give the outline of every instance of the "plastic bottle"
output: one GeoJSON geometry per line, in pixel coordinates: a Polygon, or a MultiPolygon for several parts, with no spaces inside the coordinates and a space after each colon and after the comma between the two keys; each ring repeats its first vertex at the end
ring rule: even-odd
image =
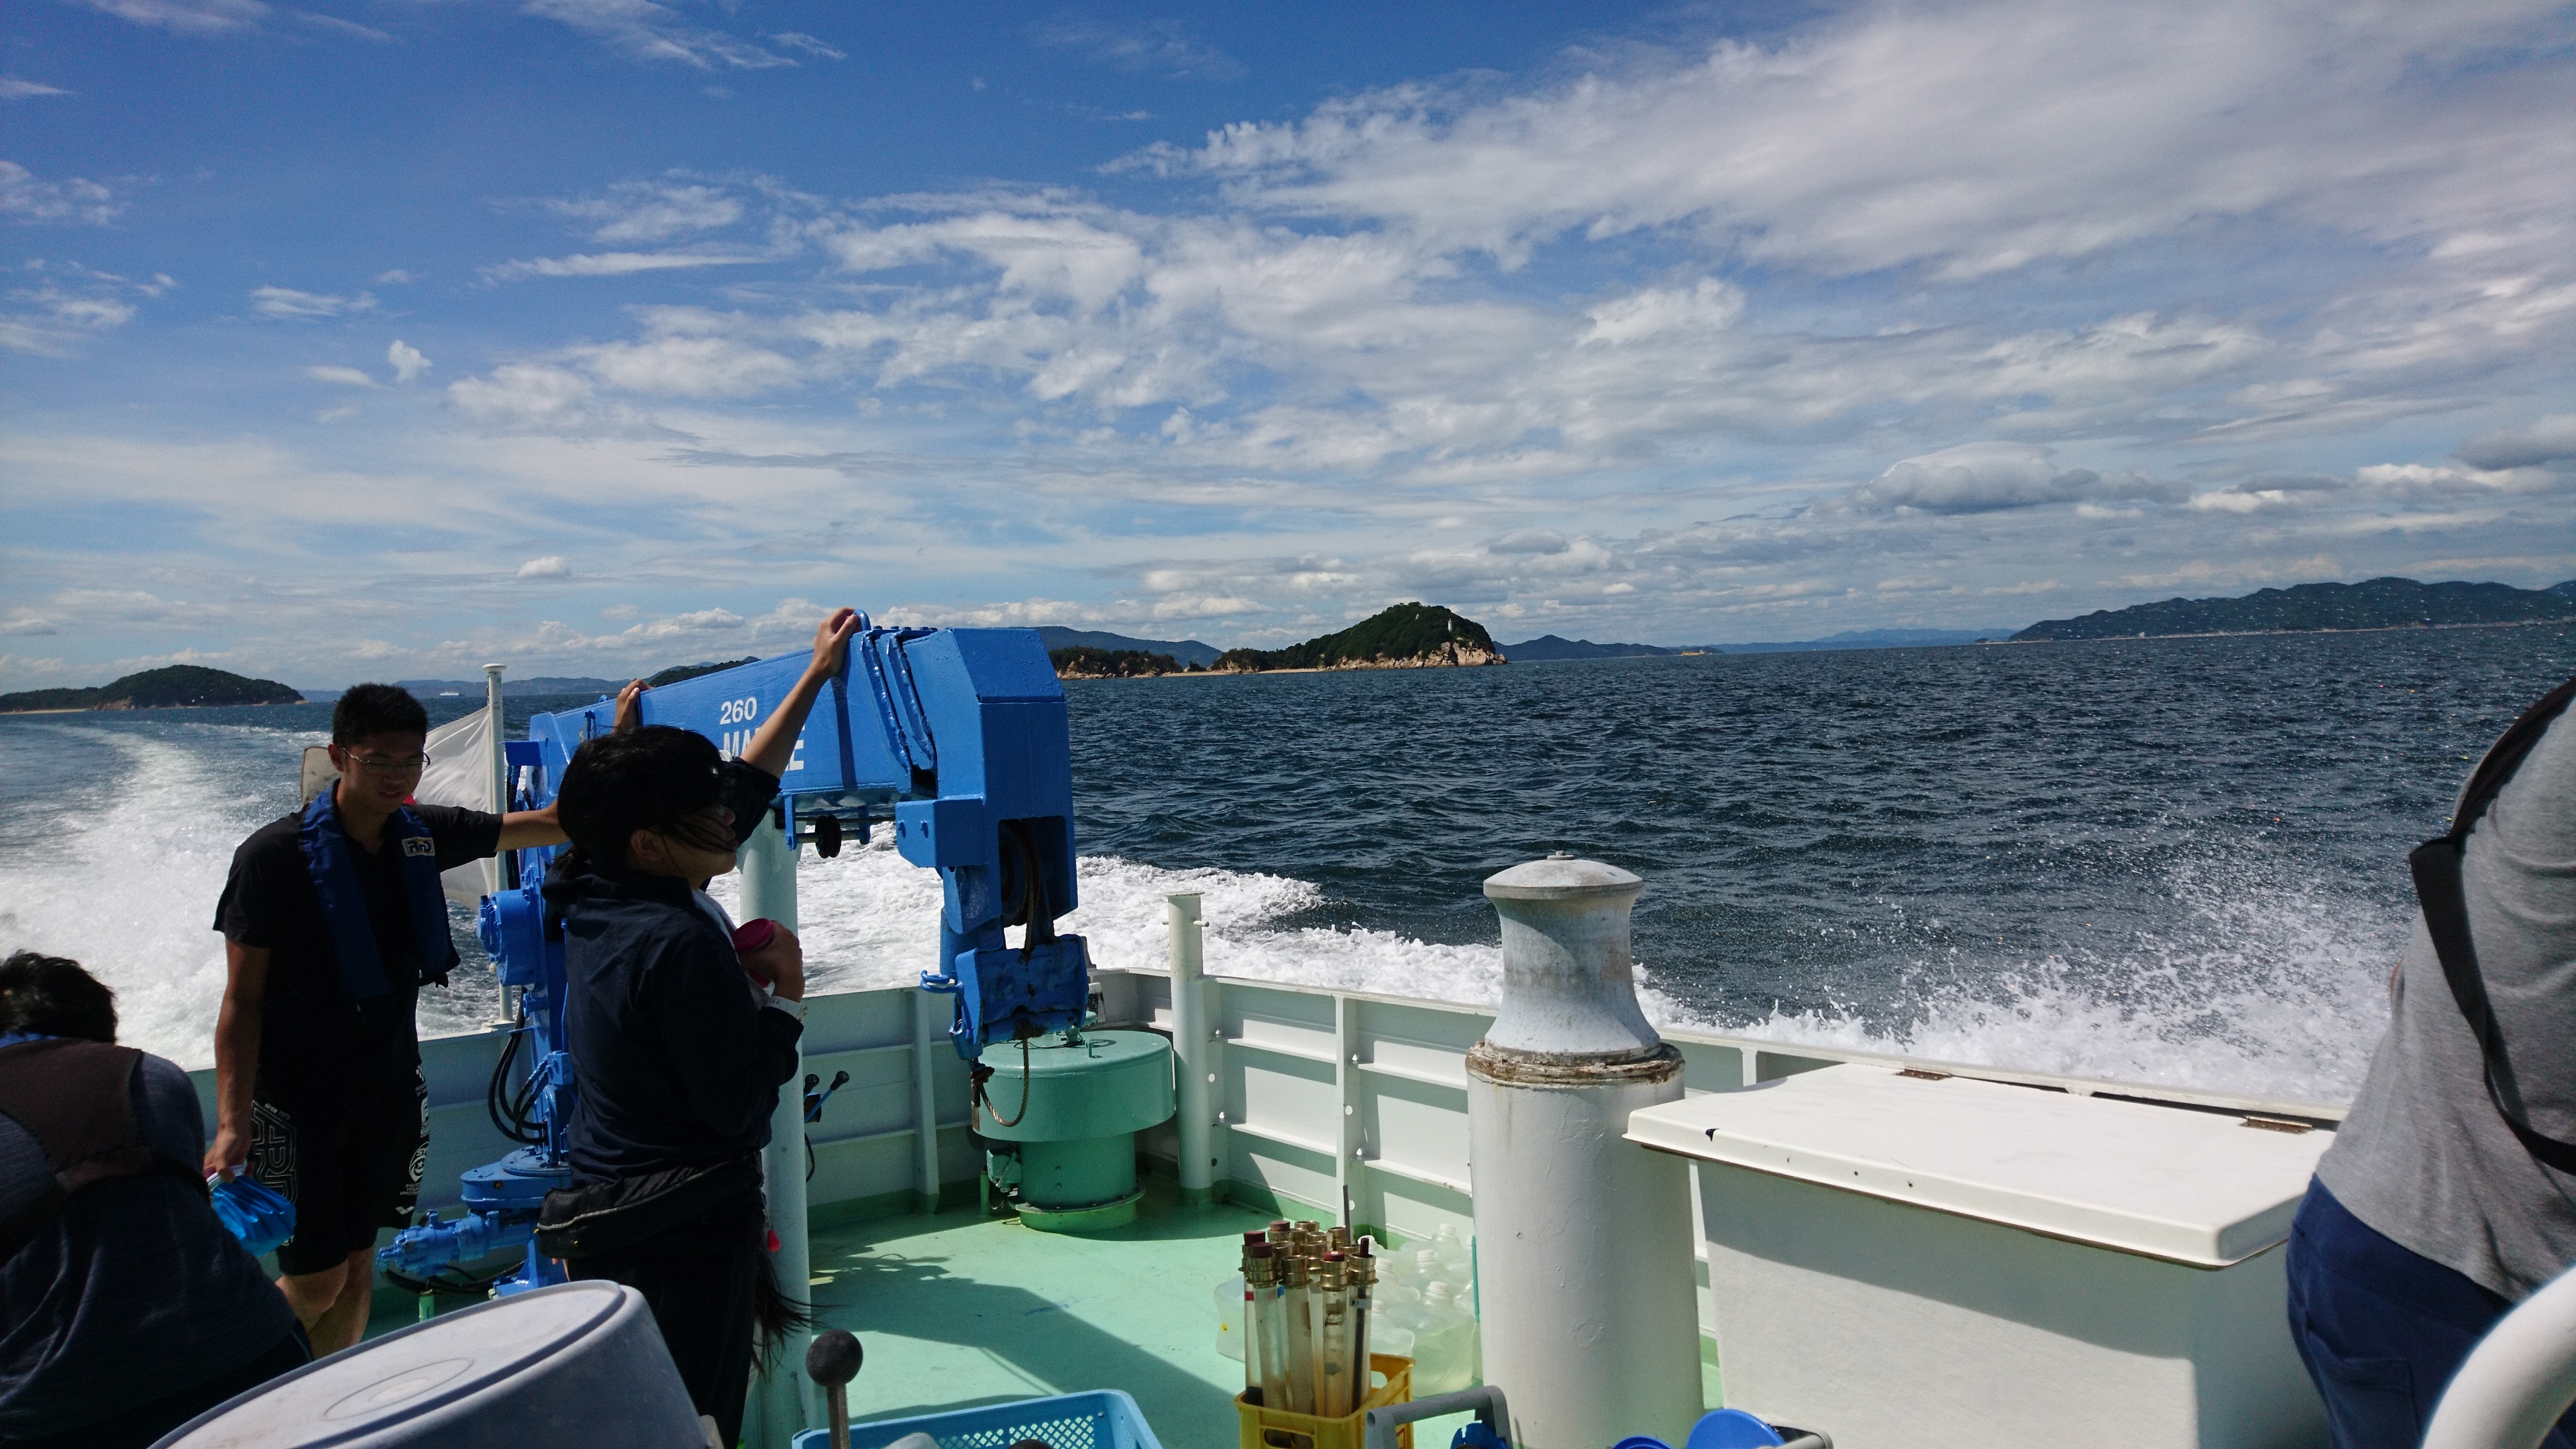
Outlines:
{"type": "Polygon", "coordinates": [[[1245,1333],[1244,1308],[1246,1289],[1244,1275],[1237,1274],[1220,1283],[1214,1291],[1217,1314],[1216,1347],[1219,1353],[1230,1359],[1241,1361],[1245,1358],[1245,1333]]]}
{"type": "Polygon", "coordinates": [[[1417,1328],[1413,1394],[1419,1398],[1468,1388],[1474,1377],[1476,1356],[1475,1321],[1453,1305],[1448,1284],[1435,1282],[1426,1291],[1417,1328]]]}

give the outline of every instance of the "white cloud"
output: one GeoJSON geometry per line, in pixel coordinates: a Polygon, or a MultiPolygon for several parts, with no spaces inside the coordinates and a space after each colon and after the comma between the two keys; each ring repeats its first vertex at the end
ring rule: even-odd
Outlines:
{"type": "Polygon", "coordinates": [[[46,181],[16,162],[0,160],[0,215],[31,222],[72,221],[104,226],[124,208],[108,186],[76,176],[57,182],[46,181]]]}
{"type": "Polygon", "coordinates": [[[2524,427],[2485,433],[2466,442],[2456,455],[2472,467],[2483,470],[2497,470],[2576,462],[2576,413],[2547,415],[2524,427]]]}
{"type": "Polygon", "coordinates": [[[591,385],[577,374],[561,368],[539,364],[511,363],[495,368],[488,378],[463,378],[448,387],[450,399],[478,420],[508,427],[540,427],[575,418],[592,392],[591,385]]]}
{"type": "Polygon", "coordinates": [[[85,0],[92,8],[142,26],[169,30],[175,33],[212,33],[254,26],[272,12],[261,0],[85,0]]]}
{"type": "Polygon", "coordinates": [[[400,285],[413,283],[422,280],[422,275],[398,268],[378,274],[373,280],[380,285],[400,285]]]}
{"type": "Polygon", "coordinates": [[[2095,499],[2169,499],[2179,492],[2133,472],[2106,477],[2090,469],[2058,469],[2049,448],[2017,443],[1988,442],[1966,444],[1903,460],[1847,495],[1854,506],[1869,511],[1909,510],[1939,514],[1973,513],[2095,499]]]}
{"type": "Polygon", "coordinates": [[[14,100],[56,96],[66,96],[74,94],[67,90],[42,83],[11,77],[0,77],[0,100],[14,100]]]}
{"type": "Polygon", "coordinates": [[[136,308],[125,296],[157,296],[170,285],[166,276],[140,286],[116,275],[85,268],[31,263],[24,270],[38,275],[38,285],[10,289],[5,295],[7,310],[0,312],[0,347],[40,356],[73,356],[82,338],[124,326],[136,316],[136,308]]]}
{"type": "Polygon", "coordinates": [[[1534,244],[1572,232],[1599,239],[1644,228],[1677,228],[1731,254],[1833,274],[1923,264],[1950,278],[1990,274],[2274,208],[2373,237],[2497,230],[2561,208],[2528,185],[2566,172],[2571,143],[2546,102],[2545,67],[2489,69],[2494,51],[2553,23],[2542,0],[2434,13],[2400,7],[2361,12],[2320,3],[2119,5],[1990,0],[1986,3],[1862,10],[1768,44],[1725,40],[1690,55],[1643,51],[1626,64],[1606,56],[1551,88],[1495,98],[1487,87],[1403,87],[1326,105],[1302,122],[1231,125],[1195,151],[1156,150],[1145,163],[1226,178],[1247,202],[1317,215],[1364,215],[1516,261],[1534,244]]]}
{"type": "Polygon", "coordinates": [[[387,361],[393,370],[397,383],[408,384],[432,369],[433,365],[425,355],[400,339],[393,339],[387,350],[387,361]]]}
{"type": "Polygon", "coordinates": [[[837,61],[847,59],[847,53],[814,36],[798,32],[789,31],[771,33],[766,37],[779,45],[823,58],[837,61]]]}
{"type": "Polygon", "coordinates": [[[376,302],[372,295],[362,292],[353,297],[330,294],[318,294],[265,284],[250,293],[253,310],[266,317],[284,320],[310,320],[342,316],[375,310],[376,302]]]}
{"type": "Polygon", "coordinates": [[[356,368],[335,365],[331,366],[312,366],[305,369],[306,375],[314,380],[358,388],[374,388],[379,385],[370,375],[356,368]]]}
{"type": "Polygon", "coordinates": [[[590,240],[607,243],[653,243],[686,234],[729,226],[741,219],[744,205],[721,188],[697,183],[632,181],[619,183],[594,196],[546,201],[545,208],[561,216],[594,224],[590,240]]]}
{"type": "Polygon", "coordinates": [[[734,36],[691,23],[676,10],[650,0],[525,0],[525,13],[553,20],[600,40],[633,59],[646,62],[670,62],[702,70],[729,69],[751,70],[795,65],[794,61],[734,36]]]}
{"type": "Polygon", "coordinates": [[[1029,35],[1040,46],[1076,51],[1094,60],[1128,72],[1150,72],[1181,79],[1230,80],[1244,75],[1244,67],[1222,49],[1198,37],[1195,26],[1175,19],[1123,24],[1070,18],[1032,27],[1029,35]]]}
{"type": "Polygon", "coordinates": [[[511,261],[483,268],[483,276],[493,283],[540,277],[582,277],[621,276],[644,272],[749,264],[772,259],[764,255],[735,251],[727,252],[619,252],[511,261]]]}
{"type": "Polygon", "coordinates": [[[798,375],[795,363],[777,353],[713,337],[662,337],[640,342],[576,349],[568,353],[602,383],[621,390],[650,395],[701,398],[745,396],[791,385],[798,375]]]}
{"type": "Polygon", "coordinates": [[[530,559],[520,565],[516,573],[517,579],[560,579],[570,577],[572,572],[566,559],[559,555],[548,555],[530,559]]]}

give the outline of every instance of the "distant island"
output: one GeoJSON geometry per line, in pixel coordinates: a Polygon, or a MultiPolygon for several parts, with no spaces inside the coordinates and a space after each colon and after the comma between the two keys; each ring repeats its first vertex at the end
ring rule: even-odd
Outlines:
{"type": "Polygon", "coordinates": [[[1174,661],[1174,668],[1168,672],[1180,672],[1193,663],[1203,669],[1215,664],[1221,653],[1216,647],[1197,640],[1169,641],[1136,638],[1108,632],[1079,630],[1060,626],[1039,626],[1036,631],[1051,657],[1061,651],[1080,649],[1103,653],[1134,653],[1168,656],[1174,661]]]}
{"type": "Polygon", "coordinates": [[[1597,643],[1587,640],[1570,640],[1549,634],[1518,643],[1501,646],[1510,659],[1521,663],[1644,657],[1665,657],[1719,652],[1710,646],[1669,647],[1630,643],[1597,643]]]}
{"type": "Polygon", "coordinates": [[[1399,604],[1346,629],[1277,650],[1233,649],[1222,654],[1213,667],[1214,672],[1261,672],[1281,670],[1381,669],[1496,665],[1509,662],[1484,626],[1447,608],[1412,602],[1399,604]]]}
{"type": "Polygon", "coordinates": [[[41,689],[0,695],[0,713],[79,710],[120,710],[304,703],[302,692],[275,680],[257,679],[199,666],[180,665],[133,673],[98,687],[41,689]]]}
{"type": "Polygon", "coordinates": [[[2428,584],[2400,577],[2382,577],[2357,584],[2319,583],[2264,589],[2243,597],[2168,600],[2037,623],[2011,636],[2013,642],[2510,624],[2576,619],[2576,579],[2537,591],[2495,583],[2443,582],[2428,584]]]}
{"type": "Polygon", "coordinates": [[[1170,654],[1136,649],[1108,649],[1084,646],[1049,649],[1049,657],[1059,678],[1079,679],[1133,678],[1205,672],[1204,666],[1195,662],[1185,663],[1170,654]]]}

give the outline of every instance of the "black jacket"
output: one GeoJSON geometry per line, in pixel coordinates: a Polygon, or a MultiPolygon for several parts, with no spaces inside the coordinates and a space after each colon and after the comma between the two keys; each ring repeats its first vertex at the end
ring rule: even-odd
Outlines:
{"type": "MultiPolygon", "coordinates": [[[[567,1038],[577,1089],[568,1155],[578,1180],[593,1182],[679,1166],[712,1164],[767,1145],[781,1086],[795,1073],[802,1024],[786,1012],[766,1008],[720,924],[696,903],[689,884],[674,878],[600,870],[569,880],[563,908],[567,985],[567,1038]]],[[[749,765],[729,764],[728,796],[745,839],[777,783],[749,765]],[[735,795],[761,796],[749,809],[735,795]]]]}

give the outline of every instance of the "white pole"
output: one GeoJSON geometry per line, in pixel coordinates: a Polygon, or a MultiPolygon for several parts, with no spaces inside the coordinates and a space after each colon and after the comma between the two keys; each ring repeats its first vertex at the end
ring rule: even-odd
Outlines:
{"type": "Polygon", "coordinates": [[[936,1071],[937,1051],[950,1049],[940,1017],[953,999],[922,990],[912,992],[914,1039],[913,1065],[916,1183],[917,1206],[924,1215],[937,1214],[940,1204],[940,1154],[936,1071]]]}
{"type": "Polygon", "coordinates": [[[2576,1269],[2544,1286],[2498,1322],[2470,1354],[2444,1391],[2423,1441],[2423,1449],[2536,1449],[2576,1397],[2576,1269]]]}
{"type": "MultiPolygon", "coordinates": [[[[781,1245],[771,1257],[780,1289],[799,1302],[811,1297],[810,1247],[807,1229],[806,1170],[802,1088],[803,1057],[801,1048],[772,1117],[770,1142],[763,1155],[767,1218],[781,1245]]],[[[757,1449],[786,1449],[792,1437],[813,1422],[812,1387],[802,1371],[810,1333],[798,1333],[778,1350],[771,1369],[756,1378],[746,1416],[745,1443],[757,1449]]],[[[772,919],[791,932],[797,929],[796,857],[772,810],[754,832],[738,857],[743,878],[741,919],[772,919]]]]}
{"type": "Polygon", "coordinates": [[[1629,914],[1643,881],[1614,866],[1560,856],[1511,868],[1483,886],[1502,919],[1503,989],[1495,1022],[1466,1058],[1484,1377],[1511,1391],[1511,1442],[1522,1449],[1594,1449],[1639,1434],[1682,1443],[1703,1409],[1693,1276],[1673,1270],[1693,1253],[1688,1168],[1681,1158],[1647,1151],[1623,1139],[1631,1111],[1683,1096],[1680,1054],[1648,1025],[1634,1000],[1629,914]]]}
{"type": "Polygon", "coordinates": [[[1216,1164],[1210,1141],[1213,1123],[1213,1044],[1203,981],[1203,926],[1199,893],[1180,893],[1167,896],[1167,924],[1174,1055],[1177,1078],[1177,1170],[1184,1205],[1197,1206],[1210,1202],[1216,1164]]]}
{"type": "MultiPolygon", "coordinates": [[[[506,813],[508,801],[502,684],[505,665],[498,663],[488,663],[482,667],[487,676],[486,719],[491,783],[489,808],[493,814],[506,813]]],[[[515,1013],[511,1010],[510,987],[496,983],[496,1016],[492,1025],[505,1026],[515,1024],[515,1013]]],[[[480,863],[485,896],[496,895],[501,889],[500,861],[495,856],[480,863]]]]}

